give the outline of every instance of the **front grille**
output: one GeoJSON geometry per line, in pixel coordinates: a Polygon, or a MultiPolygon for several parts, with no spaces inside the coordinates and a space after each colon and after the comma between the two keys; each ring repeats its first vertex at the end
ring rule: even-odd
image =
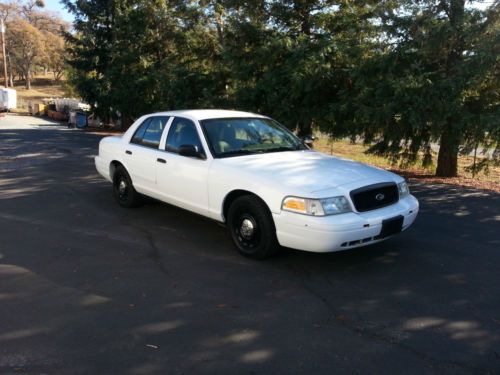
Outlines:
{"type": "Polygon", "coordinates": [[[357,211],[362,212],[373,210],[393,204],[397,202],[399,198],[398,189],[396,183],[380,183],[359,188],[350,192],[350,196],[357,211]]]}

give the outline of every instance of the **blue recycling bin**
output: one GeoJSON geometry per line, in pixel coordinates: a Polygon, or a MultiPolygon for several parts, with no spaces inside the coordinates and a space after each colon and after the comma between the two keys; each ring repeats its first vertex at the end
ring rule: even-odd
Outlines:
{"type": "Polygon", "coordinates": [[[81,112],[77,112],[75,117],[76,127],[79,128],[83,128],[87,126],[88,125],[87,120],[87,116],[85,113],[81,112]]]}

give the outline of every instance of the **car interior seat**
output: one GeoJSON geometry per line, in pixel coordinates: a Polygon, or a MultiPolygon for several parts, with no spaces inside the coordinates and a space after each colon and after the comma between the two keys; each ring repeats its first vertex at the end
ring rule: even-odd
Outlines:
{"type": "Polygon", "coordinates": [[[236,130],[231,124],[227,124],[227,125],[223,127],[219,135],[218,147],[221,153],[231,151],[238,150],[242,147],[242,142],[236,138],[236,130]]]}

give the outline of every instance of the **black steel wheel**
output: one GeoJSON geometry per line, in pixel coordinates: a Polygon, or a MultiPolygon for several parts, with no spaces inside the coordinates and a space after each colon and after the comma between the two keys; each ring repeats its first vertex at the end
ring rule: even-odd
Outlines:
{"type": "Polygon", "coordinates": [[[245,256],[256,259],[263,259],[272,255],[278,251],[279,247],[276,237],[276,231],[272,217],[267,206],[262,200],[255,196],[250,195],[246,195],[238,198],[232,203],[228,210],[227,221],[228,226],[233,242],[240,253],[245,256]]]}
{"type": "Polygon", "coordinates": [[[134,189],[131,178],[123,166],[118,166],[115,171],[113,178],[113,194],[115,198],[119,205],[126,208],[130,208],[138,206],[142,202],[141,197],[139,193],[134,189]]]}

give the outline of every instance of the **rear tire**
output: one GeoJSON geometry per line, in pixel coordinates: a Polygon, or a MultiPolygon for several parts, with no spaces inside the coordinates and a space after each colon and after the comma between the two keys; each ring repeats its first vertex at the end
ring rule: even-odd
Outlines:
{"type": "Polygon", "coordinates": [[[255,259],[263,259],[274,255],[279,249],[279,245],[276,236],[276,229],[270,212],[266,204],[256,196],[246,195],[238,198],[231,204],[228,211],[227,220],[228,228],[230,232],[232,240],[240,254],[247,257],[255,259]]]}
{"type": "Polygon", "coordinates": [[[142,203],[142,198],[138,192],[134,189],[131,178],[126,170],[123,166],[118,166],[115,171],[113,178],[113,195],[118,204],[123,207],[127,208],[131,208],[136,207],[142,203]]]}

